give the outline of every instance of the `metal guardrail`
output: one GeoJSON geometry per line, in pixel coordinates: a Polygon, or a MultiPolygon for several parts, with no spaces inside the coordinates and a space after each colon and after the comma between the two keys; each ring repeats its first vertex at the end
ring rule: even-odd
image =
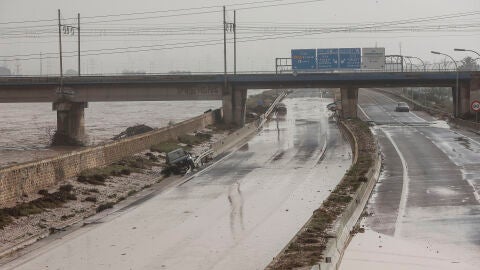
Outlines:
{"type": "Polygon", "coordinates": [[[266,112],[260,116],[261,121],[258,126],[257,129],[262,127],[265,122],[267,121],[268,117],[271,113],[276,107],[280,101],[288,95],[288,92],[284,91],[277,97],[266,112]]]}
{"type": "MultiPolygon", "coordinates": [[[[367,69],[357,69],[335,70],[279,70],[278,72],[272,71],[237,71],[236,75],[261,74],[293,74],[310,73],[308,74],[317,73],[323,74],[338,73],[413,73],[411,72],[420,73],[437,73],[456,72],[457,70],[453,68],[442,69],[434,68],[429,69],[409,70],[389,70],[367,69]]],[[[135,77],[158,76],[183,76],[206,75],[219,75],[223,76],[224,72],[200,72],[178,73],[134,73],[130,74],[120,73],[84,74],[80,76],[76,75],[64,75],[63,78],[87,77],[105,77],[109,76],[122,77],[135,77]]],[[[59,78],[61,74],[47,74],[45,75],[0,75],[0,78],[59,78]]],[[[460,72],[480,72],[473,70],[460,70],[460,72]]],[[[227,73],[227,76],[236,76],[232,73],[227,73]]]]}
{"type": "Polygon", "coordinates": [[[228,149],[237,144],[252,134],[260,129],[268,119],[270,115],[281,100],[288,95],[288,91],[283,91],[272,103],[265,113],[263,114],[255,121],[246,125],[240,129],[234,132],[225,138],[213,144],[210,149],[202,153],[195,159],[194,163],[197,165],[202,165],[206,157],[213,156],[217,156],[223,152],[228,149]]]}
{"type": "Polygon", "coordinates": [[[394,92],[389,90],[377,88],[371,88],[375,91],[377,91],[390,94],[402,99],[405,101],[410,103],[414,105],[414,107],[419,108],[424,111],[440,114],[447,115],[453,118],[452,113],[440,110],[435,108],[429,107],[419,103],[416,101],[410,98],[394,92]]]}

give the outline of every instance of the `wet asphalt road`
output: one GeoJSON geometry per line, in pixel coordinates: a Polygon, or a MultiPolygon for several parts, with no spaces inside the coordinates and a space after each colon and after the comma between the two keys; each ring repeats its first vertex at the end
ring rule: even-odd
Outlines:
{"type": "Polygon", "coordinates": [[[52,239],[42,247],[6,265],[1,269],[201,269],[263,269],[303,225],[340,180],[351,163],[351,150],[340,134],[335,124],[329,122],[325,105],[332,101],[318,97],[317,91],[300,91],[288,97],[284,102],[287,106],[288,112],[285,119],[270,121],[261,132],[238,151],[229,156],[210,169],[198,175],[189,181],[166,190],[160,194],[114,218],[107,219],[102,223],[82,228],[60,239],[52,239]]]}
{"type": "Polygon", "coordinates": [[[382,94],[362,88],[359,94],[359,105],[369,118],[379,124],[374,129],[384,157],[384,170],[367,206],[367,211],[372,214],[363,221],[367,228],[366,235],[357,235],[347,249],[342,265],[342,269],[442,269],[452,267],[459,267],[453,269],[465,269],[480,262],[480,142],[477,135],[467,132],[451,130],[443,121],[435,121],[430,117],[421,118],[414,113],[394,112],[395,104],[394,100],[382,94]],[[434,254],[421,257],[422,250],[413,248],[400,248],[405,240],[410,244],[418,244],[434,254]],[[435,265],[430,255],[453,259],[442,265],[435,265]],[[383,238],[390,240],[392,246],[390,250],[377,239],[383,238]],[[374,231],[376,240],[368,239],[374,231]]]}

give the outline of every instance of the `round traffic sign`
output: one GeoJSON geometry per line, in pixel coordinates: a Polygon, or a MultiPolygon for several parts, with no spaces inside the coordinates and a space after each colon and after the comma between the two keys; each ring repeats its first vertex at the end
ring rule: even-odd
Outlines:
{"type": "Polygon", "coordinates": [[[474,100],[471,104],[471,109],[476,112],[479,112],[480,110],[480,101],[476,100],[474,100]]]}

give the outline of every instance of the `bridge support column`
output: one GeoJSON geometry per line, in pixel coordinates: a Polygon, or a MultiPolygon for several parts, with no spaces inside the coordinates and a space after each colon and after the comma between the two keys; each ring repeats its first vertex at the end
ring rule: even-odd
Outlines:
{"type": "Polygon", "coordinates": [[[462,118],[467,114],[470,112],[470,83],[460,83],[458,91],[455,86],[452,89],[453,104],[454,108],[453,107],[454,116],[457,117],[462,118]]]}
{"type": "Polygon", "coordinates": [[[72,146],[84,145],[86,142],[86,137],[84,121],[84,109],[87,108],[88,104],[87,102],[80,102],[61,101],[53,103],[53,110],[57,111],[57,129],[52,142],[53,145],[74,145],[72,146]]]}
{"type": "Polygon", "coordinates": [[[229,124],[233,124],[239,126],[243,126],[245,122],[246,103],[247,95],[247,89],[243,88],[236,88],[228,87],[223,93],[223,98],[222,102],[223,110],[223,119],[225,123],[229,124]]]}
{"type": "Polygon", "coordinates": [[[344,118],[357,118],[357,114],[358,94],[358,88],[354,87],[345,87],[340,89],[341,95],[341,108],[342,106],[341,117],[344,118]]]}

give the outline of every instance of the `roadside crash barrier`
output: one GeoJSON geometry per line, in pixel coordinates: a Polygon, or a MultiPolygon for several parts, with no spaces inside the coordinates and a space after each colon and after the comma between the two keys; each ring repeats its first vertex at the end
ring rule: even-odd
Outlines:
{"type": "Polygon", "coordinates": [[[387,90],[383,89],[375,88],[375,90],[381,92],[390,94],[395,96],[399,98],[412,105],[413,105],[413,108],[417,110],[419,109],[433,114],[433,113],[445,115],[451,115],[447,112],[443,111],[423,105],[414,100],[402,95],[399,95],[399,94],[392,91],[387,90]]]}
{"type": "MultiPolygon", "coordinates": [[[[377,153],[376,153],[373,161],[373,165],[366,174],[367,182],[363,182],[357,190],[351,201],[340,216],[335,222],[329,234],[331,237],[327,243],[325,250],[323,253],[323,261],[311,267],[311,270],[323,270],[338,269],[345,250],[352,237],[352,232],[360,217],[374,187],[380,174],[381,166],[381,156],[377,146],[377,153]]],[[[353,164],[356,163],[358,156],[358,145],[355,137],[352,131],[342,122],[340,122],[340,126],[345,132],[347,138],[351,144],[354,155],[353,164]]]]}
{"type": "Polygon", "coordinates": [[[259,119],[253,122],[247,124],[226,137],[212,144],[211,148],[198,156],[195,160],[195,165],[201,165],[203,160],[207,157],[211,157],[213,158],[221,154],[234,147],[247,138],[252,135],[256,133],[262,127],[276,107],[281,100],[286,97],[288,93],[284,91],[276,98],[265,113],[259,116],[259,119]]]}

